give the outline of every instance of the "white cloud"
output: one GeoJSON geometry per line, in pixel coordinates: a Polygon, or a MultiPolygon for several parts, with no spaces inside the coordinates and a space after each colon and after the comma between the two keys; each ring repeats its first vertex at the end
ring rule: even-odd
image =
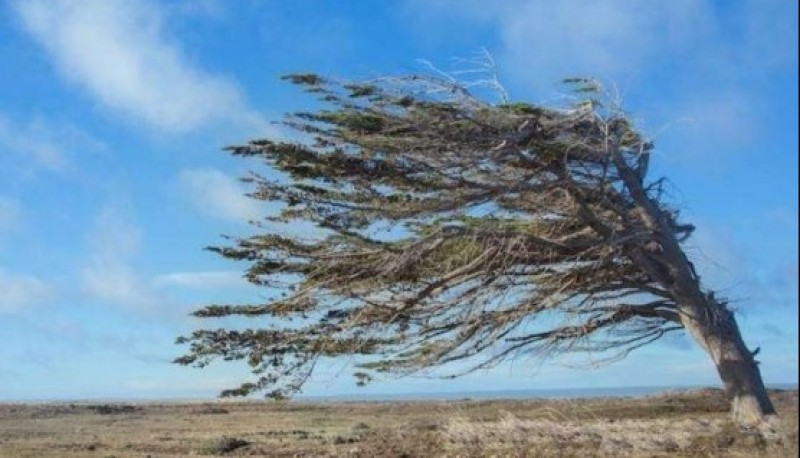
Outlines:
{"type": "Polygon", "coordinates": [[[239,183],[219,170],[211,168],[183,170],[179,176],[179,184],[183,191],[188,197],[193,206],[206,215],[221,219],[243,222],[260,218],[264,215],[264,208],[259,202],[244,195],[246,191],[239,183]]]}
{"type": "Polygon", "coordinates": [[[86,290],[91,296],[115,305],[120,305],[137,309],[149,308],[154,305],[154,301],[150,293],[133,270],[125,262],[115,259],[94,258],[90,264],[82,270],[84,286],[86,290]]]}
{"type": "Polygon", "coordinates": [[[60,171],[64,169],[67,163],[63,143],[59,140],[58,135],[54,135],[52,128],[39,121],[23,124],[13,122],[0,114],[0,152],[4,153],[6,149],[9,154],[0,154],[4,158],[4,162],[10,159],[16,159],[17,165],[24,169],[39,168],[51,171],[60,171]]]}
{"type": "Polygon", "coordinates": [[[184,132],[220,123],[227,123],[262,129],[266,125],[257,113],[247,106],[240,88],[230,79],[204,70],[193,63],[166,30],[167,17],[158,4],[151,1],[106,0],[58,1],[31,0],[16,2],[16,8],[24,27],[46,50],[56,67],[67,79],[83,88],[104,106],[131,120],[142,121],[159,131],[184,132]]]}
{"type": "Polygon", "coordinates": [[[247,284],[242,277],[242,272],[234,271],[207,271],[205,272],[181,272],[165,274],[157,276],[153,279],[153,285],[161,287],[169,287],[173,286],[191,288],[213,288],[240,287],[247,284]]]}
{"type": "Polygon", "coordinates": [[[89,296],[111,304],[138,310],[153,309],[157,304],[157,300],[145,281],[130,264],[138,251],[140,242],[140,233],[137,227],[131,222],[123,209],[107,206],[99,213],[88,239],[89,255],[81,270],[83,289],[89,296]]]}
{"type": "Polygon", "coordinates": [[[120,309],[131,313],[138,317],[147,317],[163,321],[177,322],[187,319],[187,313],[196,307],[196,301],[181,296],[187,290],[198,289],[202,290],[242,288],[248,285],[240,272],[223,271],[174,272],[154,276],[143,270],[138,263],[142,236],[138,227],[134,224],[130,209],[115,202],[105,206],[97,215],[92,228],[87,235],[86,256],[79,266],[81,285],[83,296],[99,304],[120,309]]]}
{"type": "Polygon", "coordinates": [[[516,83],[528,93],[524,96],[550,97],[560,79],[572,76],[592,76],[619,85],[623,96],[634,93],[633,99],[647,115],[650,128],[658,130],[666,124],[689,118],[689,122],[675,126],[681,139],[674,150],[691,152],[693,163],[697,151],[750,150],[768,125],[771,113],[761,101],[770,95],[771,83],[777,75],[785,78],[797,70],[797,3],[778,0],[751,0],[726,6],[724,11],[713,1],[680,0],[668,1],[586,0],[554,1],[542,0],[494,2],[471,0],[408,0],[409,9],[420,27],[431,28],[432,18],[452,23],[454,15],[473,24],[491,25],[500,43],[495,50],[501,76],[516,83]],[[649,92],[654,84],[662,91],[659,97],[649,92]]]}
{"type": "Polygon", "coordinates": [[[53,289],[48,283],[37,277],[31,275],[10,273],[0,268],[0,314],[16,312],[30,307],[39,305],[50,300],[53,296],[53,289]]]}
{"type": "Polygon", "coordinates": [[[601,2],[586,0],[556,2],[544,0],[496,2],[441,0],[435,2],[410,0],[411,7],[429,16],[433,13],[456,14],[473,21],[488,21],[496,25],[501,45],[500,54],[501,70],[510,72],[512,77],[545,88],[551,87],[562,78],[570,76],[594,76],[602,78],[628,79],[666,52],[682,54],[696,45],[695,39],[702,36],[708,28],[705,23],[708,16],[706,4],[692,0],[630,2],[625,0],[609,0],[601,2]]]}
{"type": "MultiPolygon", "coordinates": [[[[700,146],[704,140],[710,138],[714,139],[717,147],[723,146],[729,148],[744,144],[748,144],[754,140],[763,126],[763,122],[754,116],[755,103],[750,98],[746,91],[724,90],[717,93],[704,93],[698,94],[690,100],[683,101],[676,112],[684,121],[677,129],[686,140],[700,146]]],[[[699,155],[708,154],[702,147],[697,147],[682,155],[695,158],[699,155]]]]}
{"type": "Polygon", "coordinates": [[[495,26],[500,40],[501,65],[516,78],[549,86],[566,76],[593,76],[620,80],[655,70],[659,72],[668,64],[672,78],[685,83],[687,78],[704,79],[710,84],[737,79],[737,72],[767,73],[777,68],[792,68],[798,56],[790,51],[797,48],[796,5],[778,0],[751,0],[734,5],[723,15],[713,1],[677,0],[666,2],[655,0],[632,2],[625,0],[574,0],[559,2],[544,0],[514,0],[490,3],[477,0],[407,0],[408,9],[417,21],[429,21],[433,18],[452,20],[454,14],[472,22],[487,22],[495,26]]]}
{"type": "Polygon", "coordinates": [[[566,76],[595,75],[607,78],[628,79],[664,51],[681,52],[691,43],[690,39],[703,29],[697,26],[703,16],[701,3],[695,1],[645,2],[632,2],[621,0],[599,2],[588,0],[567,2],[527,2],[504,15],[502,33],[509,61],[516,63],[514,70],[548,84],[566,76]]]}

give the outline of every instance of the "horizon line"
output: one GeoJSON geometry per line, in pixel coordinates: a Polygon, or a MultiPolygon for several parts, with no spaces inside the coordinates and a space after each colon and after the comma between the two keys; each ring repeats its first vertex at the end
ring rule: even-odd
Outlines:
{"type": "MultiPolygon", "coordinates": [[[[590,387],[538,388],[529,388],[486,390],[426,391],[363,393],[348,393],[313,395],[299,394],[290,398],[286,402],[343,401],[348,402],[413,401],[460,400],[527,399],[542,399],[567,398],[571,396],[558,396],[557,394],[581,393],[586,397],[628,397],[647,396],[671,391],[711,389],[724,389],[721,383],[715,384],[685,385],[637,385],[590,387]],[[541,394],[545,396],[505,396],[516,394],[541,394]],[[641,392],[624,395],[625,390],[637,390],[641,392]],[[471,399],[471,396],[479,396],[475,399],[471,399]]],[[[272,401],[262,396],[250,396],[243,398],[212,396],[214,397],[196,396],[142,397],[132,396],[103,396],[101,397],[65,398],[34,398],[0,399],[0,405],[21,404],[83,404],[100,402],[113,403],[237,403],[272,401]]],[[[793,382],[767,383],[767,389],[798,389],[798,381],[793,382]]]]}

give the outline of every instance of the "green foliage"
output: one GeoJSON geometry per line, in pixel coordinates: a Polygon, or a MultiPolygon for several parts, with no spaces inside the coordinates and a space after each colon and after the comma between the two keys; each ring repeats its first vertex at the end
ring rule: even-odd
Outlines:
{"type": "MultiPolygon", "coordinates": [[[[270,233],[268,225],[257,225],[257,233],[210,250],[226,258],[246,263],[245,279],[268,289],[274,299],[252,304],[206,306],[193,314],[203,318],[235,316],[260,320],[260,328],[241,330],[199,330],[177,341],[189,347],[189,353],[175,362],[202,367],[216,359],[247,362],[257,379],[222,393],[236,397],[261,390],[277,400],[299,391],[320,359],[347,356],[364,356],[354,376],[359,386],[372,381],[378,373],[407,374],[461,360],[473,361],[472,369],[489,366],[522,352],[545,355],[582,348],[627,350],[676,328],[670,296],[652,298],[666,288],[659,271],[640,259],[651,255],[643,241],[658,239],[660,232],[648,227],[636,213],[641,194],[657,203],[657,196],[642,190],[651,146],[621,111],[598,104],[599,86],[591,79],[565,79],[579,93],[590,94],[575,107],[546,107],[520,101],[497,105],[475,98],[467,89],[436,77],[414,76],[344,84],[311,74],[294,74],[283,78],[305,88],[327,104],[321,110],[289,114],[284,125],[302,133],[308,142],[261,139],[227,148],[230,153],[260,161],[270,172],[264,176],[254,173],[246,179],[254,199],[278,203],[280,209],[265,218],[265,222],[302,223],[312,231],[293,226],[289,235],[270,233]],[[639,294],[654,300],[621,308],[608,307],[613,298],[639,294]],[[537,329],[537,316],[561,312],[569,321],[537,329]]],[[[688,237],[690,226],[677,224],[677,212],[662,213],[667,232],[688,237]]]]}
{"type": "Polygon", "coordinates": [[[317,86],[325,83],[325,80],[316,74],[310,73],[303,74],[292,74],[286,75],[281,77],[281,79],[290,81],[291,83],[299,85],[313,86],[317,86]]]}
{"type": "Polygon", "coordinates": [[[347,84],[342,87],[350,91],[350,98],[358,98],[372,96],[378,94],[378,86],[371,84],[347,84]]]}
{"type": "Polygon", "coordinates": [[[503,110],[519,115],[538,115],[542,113],[542,109],[531,104],[520,102],[515,103],[507,104],[502,104],[497,107],[502,110],[503,110]]]}

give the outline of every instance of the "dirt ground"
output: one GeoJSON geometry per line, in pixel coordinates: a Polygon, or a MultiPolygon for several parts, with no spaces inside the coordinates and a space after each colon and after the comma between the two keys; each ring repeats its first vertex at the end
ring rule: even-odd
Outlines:
{"type": "Polygon", "coordinates": [[[767,443],[759,436],[738,431],[727,420],[728,404],[719,390],[686,391],[644,398],[609,398],[605,399],[382,402],[243,402],[115,404],[0,404],[0,457],[151,457],[216,456],[471,457],[487,456],[506,457],[612,457],[716,456],[721,457],[798,457],[798,390],[773,391],[771,395],[781,413],[783,429],[781,439],[767,443]]]}

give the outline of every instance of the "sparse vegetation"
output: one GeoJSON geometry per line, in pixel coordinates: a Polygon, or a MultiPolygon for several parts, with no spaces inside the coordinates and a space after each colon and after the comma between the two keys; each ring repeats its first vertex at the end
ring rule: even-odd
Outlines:
{"type": "Polygon", "coordinates": [[[232,437],[224,436],[221,438],[213,440],[208,444],[201,448],[200,453],[208,455],[224,455],[243,447],[250,445],[250,442],[245,440],[232,437]]]}
{"type": "Polygon", "coordinates": [[[229,410],[222,407],[210,405],[204,405],[192,411],[194,414],[209,415],[215,415],[226,414],[230,413],[229,410]]]}
{"type": "Polygon", "coordinates": [[[466,400],[447,402],[343,402],[309,403],[236,402],[215,404],[104,404],[103,412],[114,412],[114,416],[98,415],[98,406],[77,404],[0,405],[0,457],[154,457],[200,456],[434,457],[446,456],[473,457],[491,456],[514,457],[651,457],[655,456],[764,457],[795,457],[798,452],[798,391],[771,391],[771,396],[782,416],[784,430],[780,440],[765,442],[759,435],[740,432],[729,420],[726,397],[721,390],[678,392],[638,399],[528,400],[466,400]],[[223,411],[227,414],[205,414],[223,411]]]}
{"type": "Polygon", "coordinates": [[[141,408],[136,406],[131,405],[117,404],[103,404],[101,405],[92,405],[86,406],[86,408],[100,415],[105,415],[126,414],[136,412],[141,410],[141,408]]]}

